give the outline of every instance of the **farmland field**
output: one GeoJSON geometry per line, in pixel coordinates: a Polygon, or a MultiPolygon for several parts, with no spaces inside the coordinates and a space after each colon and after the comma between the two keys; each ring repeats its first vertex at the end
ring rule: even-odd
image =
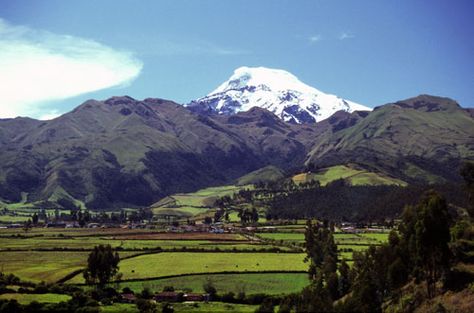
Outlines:
{"type": "Polygon", "coordinates": [[[193,275],[142,281],[129,281],[120,284],[120,288],[128,287],[138,293],[145,288],[149,288],[153,291],[161,291],[166,286],[172,286],[177,290],[183,290],[195,292],[204,292],[203,286],[207,281],[211,281],[220,294],[231,292],[235,293],[244,292],[248,295],[260,293],[263,291],[267,294],[276,295],[297,292],[308,285],[308,275],[305,273],[240,273],[238,274],[211,274],[193,275]]]}
{"type": "Polygon", "coordinates": [[[71,298],[69,295],[48,293],[44,294],[33,294],[13,293],[9,293],[5,294],[1,294],[0,299],[12,299],[16,300],[21,304],[28,304],[34,301],[38,302],[47,303],[57,303],[67,301],[71,298]]]}
{"type": "MultiPolygon", "coordinates": [[[[119,263],[120,270],[123,274],[123,279],[140,279],[165,276],[186,274],[205,273],[214,273],[232,271],[240,272],[251,271],[307,271],[307,263],[303,262],[305,255],[293,253],[289,254],[265,253],[231,253],[227,252],[217,253],[177,252],[171,252],[169,253],[147,254],[124,260],[119,263]]],[[[83,279],[80,275],[75,277],[69,282],[76,283],[82,283],[83,279]]]]}
{"type": "Polygon", "coordinates": [[[304,233],[258,233],[257,235],[262,238],[266,239],[277,240],[281,240],[291,242],[304,242],[305,237],[304,233]]]}
{"type": "MultiPolygon", "coordinates": [[[[204,233],[174,233],[135,231],[126,229],[122,230],[118,229],[113,230],[109,229],[96,229],[95,232],[78,230],[79,229],[61,229],[63,230],[43,228],[37,229],[35,228],[26,235],[21,230],[15,229],[4,229],[0,231],[0,251],[17,250],[91,250],[95,246],[101,244],[109,244],[114,248],[118,248],[122,250],[154,250],[161,249],[170,250],[177,249],[222,250],[257,250],[274,248],[274,246],[267,244],[262,244],[258,242],[250,241],[242,235],[225,233],[224,234],[204,233]]],[[[285,247],[280,247],[281,250],[289,250],[285,247]]]]}
{"type": "Polygon", "coordinates": [[[2,272],[7,273],[12,273],[24,280],[36,282],[46,281],[47,282],[55,282],[73,271],[83,268],[87,259],[88,252],[34,252],[0,252],[0,267],[2,272]]]}
{"type": "MultiPolygon", "coordinates": [[[[22,251],[20,252],[0,252],[0,271],[6,273],[13,273],[21,279],[26,281],[39,282],[43,281],[48,282],[55,282],[72,272],[81,269],[85,266],[89,252],[70,252],[56,251],[52,252],[30,251],[22,251]]],[[[131,256],[134,253],[122,252],[121,257],[131,256]]]]}

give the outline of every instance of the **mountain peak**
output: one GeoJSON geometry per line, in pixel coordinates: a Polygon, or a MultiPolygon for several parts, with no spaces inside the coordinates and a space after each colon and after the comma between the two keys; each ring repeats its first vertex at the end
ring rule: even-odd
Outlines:
{"type": "Polygon", "coordinates": [[[188,106],[191,110],[199,112],[212,112],[227,115],[231,115],[243,111],[247,111],[253,107],[258,107],[268,110],[287,122],[294,123],[313,123],[327,118],[337,111],[342,110],[349,112],[357,110],[370,110],[369,108],[333,95],[327,94],[302,82],[294,75],[284,70],[261,67],[248,67],[244,66],[236,69],[230,78],[205,97],[191,102],[188,106]]]}
{"type": "Polygon", "coordinates": [[[313,91],[315,89],[299,81],[297,77],[287,71],[279,69],[272,69],[264,67],[248,67],[244,66],[236,69],[231,77],[208,95],[224,92],[230,90],[234,90],[246,87],[247,86],[257,86],[264,85],[273,91],[289,90],[302,90],[313,91]]]}

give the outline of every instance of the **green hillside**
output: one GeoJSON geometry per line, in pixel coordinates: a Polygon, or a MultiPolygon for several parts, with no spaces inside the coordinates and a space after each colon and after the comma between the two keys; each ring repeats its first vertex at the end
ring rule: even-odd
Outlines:
{"type": "Polygon", "coordinates": [[[284,178],[285,176],[282,170],[274,166],[267,166],[247,174],[241,177],[236,181],[238,186],[253,184],[261,182],[268,182],[277,181],[284,178]]]}
{"type": "Polygon", "coordinates": [[[449,99],[424,95],[375,108],[368,116],[354,125],[333,134],[329,140],[318,142],[310,153],[307,164],[313,164],[319,167],[328,167],[340,164],[356,164],[373,172],[383,172],[408,182],[440,182],[448,180],[460,180],[459,169],[462,160],[474,160],[474,119],[454,101],[449,99]]]}
{"type": "Polygon", "coordinates": [[[293,176],[293,181],[296,183],[301,183],[308,182],[312,180],[319,181],[322,186],[324,186],[333,181],[340,179],[344,179],[352,185],[396,185],[405,186],[407,182],[379,173],[371,172],[362,169],[358,169],[344,165],[337,165],[319,170],[316,172],[303,173],[293,176]]]}

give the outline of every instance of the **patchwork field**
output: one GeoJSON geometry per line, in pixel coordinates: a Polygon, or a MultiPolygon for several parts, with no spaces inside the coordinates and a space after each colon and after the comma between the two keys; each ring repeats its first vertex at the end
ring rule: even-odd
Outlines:
{"type": "MultiPolygon", "coordinates": [[[[334,238],[339,250],[339,258],[348,260],[352,260],[352,253],[355,251],[363,251],[372,245],[379,245],[388,241],[388,233],[358,233],[354,234],[350,233],[335,233],[334,238]]],[[[264,239],[275,240],[273,241],[281,242],[303,244],[305,237],[304,233],[288,232],[289,233],[279,232],[274,233],[258,233],[257,236],[264,239]]]]}
{"type": "MultiPolygon", "coordinates": [[[[145,288],[158,292],[169,286],[184,292],[204,292],[203,285],[210,280],[220,295],[231,292],[235,294],[244,293],[248,296],[264,293],[270,295],[278,295],[300,292],[308,283],[307,269],[309,264],[304,262],[305,255],[301,249],[304,239],[305,220],[293,225],[271,226],[275,233],[225,233],[221,234],[192,232],[186,233],[165,232],[165,229],[126,229],[114,228],[76,229],[33,228],[28,233],[20,229],[0,229],[0,271],[14,274],[24,281],[53,283],[67,279],[66,284],[84,284],[84,279],[80,271],[85,267],[90,250],[100,244],[109,244],[118,250],[120,256],[119,271],[122,275],[122,282],[110,284],[115,288],[129,287],[136,292],[140,292],[145,288]]],[[[336,233],[335,237],[339,252],[339,258],[345,258],[351,264],[353,251],[363,251],[371,245],[376,245],[387,241],[388,233],[336,233]]],[[[257,306],[228,304],[213,302],[208,304],[200,303],[195,305],[183,304],[173,304],[176,312],[254,312],[257,306]]],[[[16,299],[21,303],[28,303],[34,301],[55,303],[68,300],[68,296],[52,294],[27,294],[17,293],[2,295],[3,298],[16,299]]],[[[100,307],[101,312],[138,312],[134,304],[115,304],[100,307]]]]}

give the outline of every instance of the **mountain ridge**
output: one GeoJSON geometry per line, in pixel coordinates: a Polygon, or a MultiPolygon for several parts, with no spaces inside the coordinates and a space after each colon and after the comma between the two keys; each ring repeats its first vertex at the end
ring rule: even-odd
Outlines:
{"type": "Polygon", "coordinates": [[[214,115],[198,114],[172,101],[152,98],[137,100],[130,97],[115,97],[102,101],[88,100],[70,112],[50,121],[39,121],[26,118],[0,119],[0,198],[5,202],[18,202],[27,194],[27,201],[52,205],[62,198],[95,209],[146,206],[169,194],[192,191],[209,186],[230,183],[247,174],[267,166],[273,166],[286,171],[328,167],[335,165],[354,164],[373,172],[382,173],[409,183],[451,181],[460,180],[457,170],[463,160],[474,160],[474,119],[469,112],[450,99],[422,95],[416,97],[384,105],[370,112],[352,112],[338,111],[330,117],[315,124],[294,124],[286,122],[267,110],[258,107],[231,115],[214,115]]]}

